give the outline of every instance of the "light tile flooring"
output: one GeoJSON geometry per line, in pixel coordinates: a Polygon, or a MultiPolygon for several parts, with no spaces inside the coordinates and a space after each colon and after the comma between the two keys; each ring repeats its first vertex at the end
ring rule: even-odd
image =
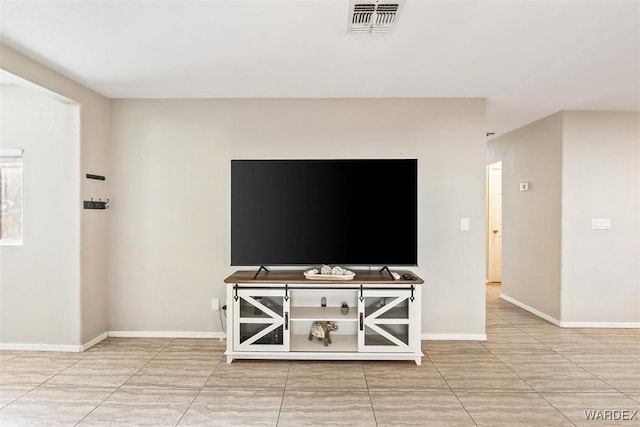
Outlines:
{"type": "Polygon", "coordinates": [[[224,343],[218,340],[172,339],[108,339],[82,354],[0,351],[0,425],[144,425],[165,426],[183,425],[374,426],[418,425],[423,426],[565,426],[640,425],[640,414],[632,420],[586,421],[585,410],[612,410],[598,415],[616,418],[630,414],[616,411],[640,411],[640,330],[561,329],[499,299],[500,287],[488,285],[487,290],[487,342],[426,341],[422,344],[425,356],[420,367],[411,362],[329,362],[236,361],[228,366],[223,357],[224,343]]]}

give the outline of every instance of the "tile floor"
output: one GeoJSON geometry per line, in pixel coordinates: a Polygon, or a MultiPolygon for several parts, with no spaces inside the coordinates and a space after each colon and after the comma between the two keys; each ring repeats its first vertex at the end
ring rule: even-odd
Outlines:
{"type": "Polygon", "coordinates": [[[176,339],[108,339],[82,354],[0,351],[0,426],[66,425],[95,425],[212,426],[216,425],[263,426],[377,426],[417,425],[424,426],[565,426],[640,425],[640,414],[631,420],[585,420],[585,410],[612,410],[595,414],[614,418],[631,415],[623,411],[640,410],[640,330],[561,329],[499,299],[500,286],[488,285],[487,290],[487,342],[423,341],[424,359],[420,368],[412,362],[326,362],[237,361],[228,366],[223,357],[224,343],[218,340],[176,339]]]}

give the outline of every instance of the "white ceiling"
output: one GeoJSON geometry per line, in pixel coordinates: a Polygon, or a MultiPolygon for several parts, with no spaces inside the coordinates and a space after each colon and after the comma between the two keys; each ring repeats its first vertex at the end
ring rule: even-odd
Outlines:
{"type": "Polygon", "coordinates": [[[640,110],[640,0],[559,1],[491,0],[462,1],[405,0],[396,28],[391,34],[347,34],[348,0],[112,1],[0,0],[0,41],[100,93],[112,98],[256,98],[484,97],[488,99],[487,130],[498,135],[562,109],[640,110]]]}

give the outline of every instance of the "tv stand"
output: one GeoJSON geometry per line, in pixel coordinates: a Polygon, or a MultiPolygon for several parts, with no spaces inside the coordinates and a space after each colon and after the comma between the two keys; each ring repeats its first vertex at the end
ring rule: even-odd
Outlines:
{"type": "MultiPolygon", "coordinates": [[[[360,360],[413,360],[417,365],[421,365],[421,296],[423,280],[412,274],[414,280],[394,280],[375,271],[355,271],[355,278],[349,281],[339,280],[306,279],[302,270],[275,270],[258,278],[254,271],[238,271],[225,279],[227,294],[227,362],[231,363],[235,359],[360,360]],[[322,340],[309,338],[313,322],[335,322],[339,330],[331,332],[332,343],[325,346],[322,340]],[[322,306],[323,297],[326,301],[326,306],[322,306]]],[[[398,271],[401,275],[409,271],[398,271]]]]}
{"type": "Polygon", "coordinates": [[[255,280],[261,271],[263,270],[268,273],[270,271],[264,266],[260,266],[256,273],[255,274],[253,278],[255,280]]]}

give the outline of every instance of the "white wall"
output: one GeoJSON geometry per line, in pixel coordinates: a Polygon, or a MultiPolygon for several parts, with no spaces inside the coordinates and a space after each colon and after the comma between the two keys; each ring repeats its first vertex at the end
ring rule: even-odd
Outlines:
{"type": "Polygon", "coordinates": [[[210,297],[224,298],[223,279],[233,271],[230,265],[230,160],[253,158],[331,158],[414,157],[419,159],[419,268],[414,270],[426,280],[422,334],[484,334],[485,296],[485,107],[483,99],[383,100],[114,100],[111,106],[111,163],[112,173],[110,221],[112,236],[110,242],[109,321],[111,330],[140,331],[221,331],[217,314],[210,311],[210,297]],[[471,218],[471,232],[459,231],[460,217],[471,218]]]}
{"type": "Polygon", "coordinates": [[[556,319],[560,320],[561,274],[561,200],[562,154],[562,113],[557,113],[488,142],[488,163],[502,160],[503,220],[503,261],[502,294],[529,306],[556,319]],[[519,182],[530,182],[530,191],[519,192],[519,182]]]}
{"type": "Polygon", "coordinates": [[[564,113],[563,171],[562,180],[563,191],[562,264],[563,273],[562,322],[640,322],[640,113],[628,112],[583,112],[571,111],[564,113]],[[611,230],[590,230],[591,218],[611,218],[611,230]]]}
{"type": "MultiPolygon", "coordinates": [[[[0,68],[21,78],[78,103],[80,107],[80,122],[79,161],[77,157],[74,172],[79,179],[80,191],[73,203],[73,208],[79,212],[80,220],[79,244],[80,248],[80,283],[76,303],[80,308],[79,343],[77,337],[71,344],[86,343],[107,331],[107,255],[107,212],[81,210],[81,201],[92,197],[106,199],[109,195],[109,103],[108,99],[1,44],[0,45],[0,68]],[[84,179],[84,173],[93,173],[107,176],[107,181],[103,182],[84,179]]],[[[63,305],[55,308],[60,312],[76,309],[63,305]]],[[[26,307],[30,307],[30,300],[16,302],[26,307]]],[[[46,264],[47,258],[37,260],[46,264]]],[[[40,264],[33,264],[32,268],[37,269],[40,264]]]]}
{"type": "Polygon", "coordinates": [[[77,206],[80,190],[78,169],[79,163],[78,106],[60,102],[36,90],[14,85],[0,86],[0,148],[23,148],[23,218],[24,230],[22,246],[0,246],[0,343],[79,344],[80,309],[79,305],[80,269],[79,246],[80,214],[77,206]]]}

